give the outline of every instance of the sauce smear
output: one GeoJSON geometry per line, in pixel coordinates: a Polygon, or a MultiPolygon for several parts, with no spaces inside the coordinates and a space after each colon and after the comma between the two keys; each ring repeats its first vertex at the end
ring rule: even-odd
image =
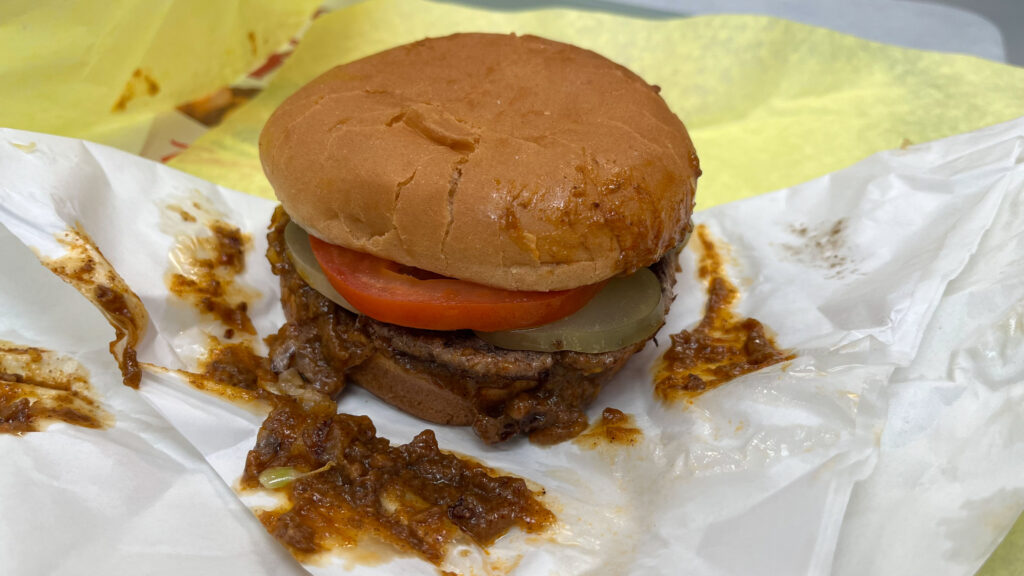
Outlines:
{"type": "Polygon", "coordinates": [[[726,276],[724,260],[706,227],[701,225],[695,230],[702,249],[699,266],[699,277],[707,283],[708,295],[704,316],[696,327],[671,336],[672,345],[663,355],[657,370],[655,382],[655,395],[665,402],[689,399],[742,375],[795,358],[793,351],[779,349],[764,326],[753,318],[738,318],[732,308],[739,298],[739,291],[726,276]]]}
{"type": "Polygon", "coordinates": [[[41,430],[50,422],[61,421],[78,426],[97,429],[107,427],[113,423],[113,418],[94,398],[94,391],[89,383],[88,372],[82,365],[72,358],[39,348],[21,346],[0,340],[0,433],[20,434],[41,430]]]}
{"type": "MultiPolygon", "coordinates": [[[[244,257],[249,238],[236,227],[218,220],[202,221],[208,233],[202,236],[179,236],[172,257],[178,271],[170,275],[167,282],[169,290],[181,299],[191,302],[199,312],[219,320],[225,327],[224,337],[230,339],[238,332],[254,335],[256,331],[247,313],[248,305],[233,279],[244,271],[245,261],[244,257]]],[[[195,217],[188,212],[179,208],[182,221],[192,224],[195,217]]]]}
{"type": "Polygon", "coordinates": [[[185,380],[195,389],[234,403],[257,413],[264,413],[271,408],[274,394],[272,383],[276,383],[278,377],[269,370],[269,359],[256,353],[248,342],[238,342],[226,343],[210,337],[204,357],[199,360],[195,371],[173,369],[150,363],[141,363],[144,369],[151,372],[166,374],[173,374],[185,380]]]}
{"type": "Polygon", "coordinates": [[[124,384],[137,390],[141,379],[141,370],[137,360],[136,347],[144,334],[148,321],[148,315],[140,299],[128,286],[84,230],[76,227],[65,231],[57,240],[69,249],[65,256],[42,261],[52,272],[71,285],[100,309],[115,331],[115,338],[109,345],[110,352],[118,362],[124,384]]]}

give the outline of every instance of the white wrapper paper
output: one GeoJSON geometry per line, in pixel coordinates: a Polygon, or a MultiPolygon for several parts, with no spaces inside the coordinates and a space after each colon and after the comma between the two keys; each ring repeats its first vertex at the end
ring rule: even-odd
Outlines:
{"type": "MultiPolygon", "coordinates": [[[[691,405],[662,405],[653,398],[652,366],[660,350],[649,344],[603,392],[590,410],[593,421],[607,405],[633,414],[644,435],[640,445],[587,450],[572,442],[543,448],[521,441],[486,447],[467,429],[434,426],[440,445],[542,485],[560,524],[545,536],[507,535],[486,554],[452,554],[446,568],[474,574],[972,574],[1024,508],[1024,425],[1014,416],[1024,396],[1024,119],[926,145],[879,154],[841,172],[792,188],[695,215],[729,251],[730,273],[743,292],[738,311],[772,327],[781,345],[798,350],[797,360],[748,375],[698,397],[691,405]]],[[[22,437],[0,436],[4,460],[0,485],[0,564],[10,574],[145,573],[302,573],[232,493],[263,416],[199,392],[170,375],[145,375],[140,392],[123,387],[106,345],[113,332],[85,300],[36,263],[26,244],[43,256],[63,253],[53,235],[77,223],[86,230],[151,312],[151,326],[138,352],[142,361],[184,369],[201,353],[202,330],[215,328],[168,294],[164,280],[174,239],[166,224],[166,206],[199,198],[254,239],[242,283],[260,292],[249,311],[261,336],[275,331],[282,321],[277,284],[263,256],[271,203],[224,189],[154,163],[87,142],[0,129],[0,222],[14,234],[0,234],[2,260],[0,338],[68,353],[83,361],[117,425],[101,432],[60,425],[22,437]]],[[[404,443],[427,425],[352,387],[344,392],[338,410],[371,416],[381,436],[404,443]]],[[[706,290],[693,274],[695,254],[686,250],[675,303],[658,342],[700,320],[706,290]]],[[[410,556],[366,564],[345,556],[306,569],[316,574],[436,574],[436,568],[410,556]]]]}

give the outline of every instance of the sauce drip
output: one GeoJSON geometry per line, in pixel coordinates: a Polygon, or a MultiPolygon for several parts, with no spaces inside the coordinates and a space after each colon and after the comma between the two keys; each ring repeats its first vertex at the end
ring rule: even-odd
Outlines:
{"type": "Polygon", "coordinates": [[[20,346],[0,340],[0,433],[20,434],[41,430],[50,422],[61,421],[78,426],[97,429],[107,427],[113,423],[113,418],[93,397],[95,393],[90,384],[86,368],[72,358],[39,348],[20,346]]]}
{"type": "Polygon", "coordinates": [[[707,283],[708,295],[704,317],[693,330],[686,330],[671,336],[672,345],[663,355],[657,370],[655,382],[655,395],[665,402],[688,399],[740,376],[794,358],[794,352],[779,349],[763,325],[753,318],[738,318],[732,309],[739,296],[739,291],[726,277],[724,260],[706,227],[701,225],[695,230],[702,249],[699,266],[699,277],[707,283]]]}
{"type": "Polygon", "coordinates": [[[270,372],[268,359],[255,353],[248,342],[227,343],[211,338],[206,349],[206,354],[198,363],[196,371],[172,369],[149,363],[142,363],[143,368],[151,372],[175,375],[183,379],[196,389],[250,409],[255,413],[265,413],[272,405],[268,402],[272,397],[274,392],[264,391],[263,386],[276,379],[276,375],[270,372]]]}
{"type": "Polygon", "coordinates": [[[137,390],[141,379],[141,370],[137,360],[136,347],[144,334],[148,320],[148,315],[140,299],[128,286],[88,235],[78,227],[66,231],[56,239],[69,249],[65,255],[55,259],[43,260],[43,264],[55,274],[74,287],[100,309],[115,331],[115,339],[109,344],[109,350],[118,362],[124,384],[137,390]]]}
{"type": "Polygon", "coordinates": [[[584,449],[595,449],[601,446],[634,446],[643,440],[642,430],[636,427],[632,416],[614,408],[608,407],[603,410],[600,420],[573,441],[584,449]]]}

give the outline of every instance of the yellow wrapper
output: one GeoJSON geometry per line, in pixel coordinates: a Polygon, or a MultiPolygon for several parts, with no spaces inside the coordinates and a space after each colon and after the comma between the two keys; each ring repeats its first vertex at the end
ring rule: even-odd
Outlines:
{"type": "Polygon", "coordinates": [[[221,88],[262,63],[308,21],[320,0],[80,0],[73,2],[54,0],[13,0],[0,5],[0,93],[0,125],[76,137],[138,150],[152,115],[221,88]]]}
{"type": "Polygon", "coordinates": [[[226,186],[272,198],[258,161],[257,136],[268,115],[286,96],[328,68],[405,42],[462,31],[483,31],[540,35],[593,49],[625,65],[663,89],[662,95],[691,131],[705,173],[698,184],[698,208],[702,208],[792,185],[837,170],[880,150],[936,139],[1024,115],[1024,69],[964,56],[918,51],[878,44],[830,31],[767,17],[726,15],[666,20],[653,20],[560,9],[513,12],[496,12],[418,0],[376,0],[352,6],[318,19],[266,91],[171,162],[173,166],[226,186]]]}
{"type": "Polygon", "coordinates": [[[1019,576],[1024,570],[1024,515],[1021,515],[1003,541],[978,572],[975,576],[1019,576]]]}

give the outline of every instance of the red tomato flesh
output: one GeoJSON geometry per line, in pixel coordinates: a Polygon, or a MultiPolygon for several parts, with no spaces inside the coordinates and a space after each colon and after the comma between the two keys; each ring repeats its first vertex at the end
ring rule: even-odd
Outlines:
{"type": "Polygon", "coordinates": [[[313,253],[332,286],[359,311],[376,320],[408,327],[435,330],[469,329],[492,332],[537,326],[549,323],[569,315],[580,309],[603,287],[603,283],[568,290],[548,292],[512,291],[489,287],[470,282],[444,277],[325,242],[310,235],[310,241],[313,253]]]}

